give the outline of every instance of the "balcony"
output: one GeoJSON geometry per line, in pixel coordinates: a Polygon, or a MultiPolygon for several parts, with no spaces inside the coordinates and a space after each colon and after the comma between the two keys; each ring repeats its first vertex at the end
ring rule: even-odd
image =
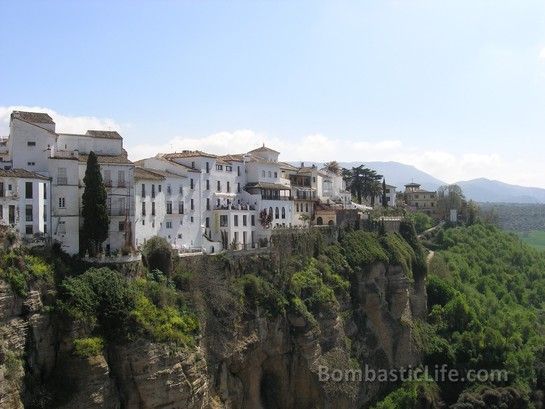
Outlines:
{"type": "Polygon", "coordinates": [[[56,178],[56,184],[59,185],[67,185],[68,183],[68,179],[69,178],[60,176],[56,178]]]}
{"type": "Polygon", "coordinates": [[[120,188],[126,188],[127,186],[126,181],[122,180],[118,180],[117,183],[117,187],[120,188]]]}

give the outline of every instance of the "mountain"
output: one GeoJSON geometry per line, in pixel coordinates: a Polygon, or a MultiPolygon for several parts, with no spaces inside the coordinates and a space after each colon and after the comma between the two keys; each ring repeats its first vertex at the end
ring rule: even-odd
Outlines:
{"type": "Polygon", "coordinates": [[[462,181],[457,183],[463,190],[467,198],[480,202],[494,202],[517,203],[545,203],[545,189],[532,187],[526,187],[504,183],[499,181],[482,178],[472,180],[462,181]]]}

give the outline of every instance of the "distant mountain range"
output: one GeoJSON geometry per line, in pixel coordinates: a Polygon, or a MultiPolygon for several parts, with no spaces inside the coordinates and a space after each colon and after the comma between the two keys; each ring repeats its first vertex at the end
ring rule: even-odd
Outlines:
{"type": "MultiPolygon", "coordinates": [[[[545,203],[545,189],[532,187],[526,187],[504,183],[499,181],[482,178],[457,182],[464,192],[466,198],[479,202],[510,203],[522,203],[526,204],[541,203],[545,203]]],[[[375,170],[384,176],[388,184],[396,186],[399,191],[404,189],[404,185],[411,182],[420,183],[424,189],[435,190],[446,183],[415,167],[397,162],[364,162],[365,166],[375,170]]],[[[343,162],[339,164],[346,168],[350,168],[360,165],[362,162],[343,162]]],[[[306,165],[312,165],[313,162],[305,162],[306,165]]],[[[294,162],[293,165],[299,165],[301,162],[294,162]]],[[[319,163],[314,163],[319,166],[323,165],[319,163]]]]}

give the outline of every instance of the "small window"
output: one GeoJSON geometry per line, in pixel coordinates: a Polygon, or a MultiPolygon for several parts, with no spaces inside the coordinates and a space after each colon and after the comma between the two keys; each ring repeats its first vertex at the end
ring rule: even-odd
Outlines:
{"type": "Polygon", "coordinates": [[[237,227],[238,227],[238,215],[234,215],[234,226],[237,227]]]}
{"type": "Polygon", "coordinates": [[[27,162],[27,165],[30,166],[35,166],[35,162],[27,162]]]}
{"type": "Polygon", "coordinates": [[[27,141],[27,146],[32,147],[32,146],[36,146],[36,142],[34,141],[27,141]]]}
{"type": "Polygon", "coordinates": [[[228,216],[226,215],[220,215],[220,227],[227,227],[228,223],[228,216]]]}
{"type": "Polygon", "coordinates": [[[223,170],[223,165],[219,164],[216,165],[216,170],[220,171],[223,170]]]}
{"type": "Polygon", "coordinates": [[[220,192],[221,192],[221,182],[219,181],[217,181],[217,191],[220,192]]]}
{"type": "Polygon", "coordinates": [[[243,226],[247,226],[247,215],[243,215],[242,220],[242,222],[243,226]]]}
{"type": "Polygon", "coordinates": [[[231,172],[232,170],[232,166],[228,165],[226,165],[226,171],[227,171],[231,172]]]}
{"type": "Polygon", "coordinates": [[[166,224],[166,228],[168,229],[172,229],[172,223],[171,221],[167,221],[166,224]]]}
{"type": "MultiPolygon", "coordinates": [[[[190,206],[191,210],[194,210],[194,199],[191,199],[190,202],[190,206]]],[[[190,218],[193,219],[193,217],[190,218]]]]}
{"type": "Polygon", "coordinates": [[[166,205],[166,213],[168,214],[172,214],[172,202],[170,201],[168,201],[166,205]]]}
{"type": "Polygon", "coordinates": [[[191,178],[190,181],[190,189],[194,189],[194,179],[191,178]]]}
{"type": "Polygon", "coordinates": [[[144,202],[143,201],[142,206],[141,212],[142,216],[146,216],[146,203],[144,202]]]}
{"type": "Polygon", "coordinates": [[[206,183],[206,190],[210,190],[210,182],[207,178],[206,183]]]}
{"type": "Polygon", "coordinates": [[[251,226],[255,226],[255,215],[251,215],[251,226]]]}
{"type": "Polygon", "coordinates": [[[65,221],[59,221],[57,227],[57,234],[66,234],[66,225],[65,221]]]}
{"type": "Polygon", "coordinates": [[[59,197],[58,201],[59,207],[60,208],[65,208],[65,198],[63,197],[59,197]]]}
{"type": "Polygon", "coordinates": [[[33,233],[33,225],[26,225],[25,231],[27,235],[32,235],[33,233]]]}
{"type": "Polygon", "coordinates": [[[125,223],[124,221],[120,221],[118,224],[118,230],[121,232],[125,231],[125,223]]]}
{"type": "Polygon", "coordinates": [[[26,205],[25,210],[26,221],[28,222],[32,222],[33,220],[33,206],[31,205],[26,205]]]}

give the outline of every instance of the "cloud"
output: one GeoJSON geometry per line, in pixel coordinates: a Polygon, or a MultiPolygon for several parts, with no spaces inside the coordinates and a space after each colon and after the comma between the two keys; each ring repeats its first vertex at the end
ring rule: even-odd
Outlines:
{"type": "Polygon", "coordinates": [[[538,58],[539,62],[544,63],[545,63],[545,47],[543,47],[539,52],[538,58]]]}
{"type": "Polygon", "coordinates": [[[116,130],[121,132],[121,125],[113,119],[107,118],[100,118],[89,116],[69,116],[61,114],[51,109],[42,107],[18,106],[0,106],[0,136],[6,136],[9,132],[9,124],[11,112],[15,110],[19,110],[37,112],[43,112],[48,114],[52,117],[56,124],[56,128],[57,132],[66,133],[84,133],[90,129],[116,130]]]}

